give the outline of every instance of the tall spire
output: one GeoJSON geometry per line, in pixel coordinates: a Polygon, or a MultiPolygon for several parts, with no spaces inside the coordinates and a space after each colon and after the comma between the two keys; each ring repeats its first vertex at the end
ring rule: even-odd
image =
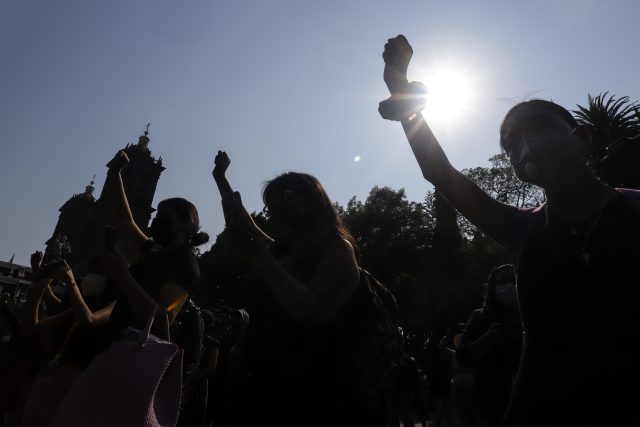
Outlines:
{"type": "Polygon", "coordinates": [[[94,185],[94,183],[96,175],[94,173],[94,175],[90,183],[85,189],[85,196],[89,197],[93,197],[93,192],[95,188],[93,185],[94,185]]]}
{"type": "Polygon", "coordinates": [[[140,149],[145,152],[149,152],[148,145],[148,144],[150,140],[149,135],[148,137],[149,133],[150,122],[147,122],[145,129],[144,134],[139,137],[139,140],[137,145],[139,149],[140,149]]]}

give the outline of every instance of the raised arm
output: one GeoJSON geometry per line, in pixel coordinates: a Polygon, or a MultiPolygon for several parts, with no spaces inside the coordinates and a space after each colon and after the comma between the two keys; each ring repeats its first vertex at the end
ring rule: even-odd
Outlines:
{"type": "MultiPolygon", "coordinates": [[[[170,277],[163,278],[166,282],[160,283],[157,298],[153,298],[137,281],[130,272],[126,261],[123,256],[116,251],[104,251],[101,260],[105,270],[118,284],[132,311],[138,324],[144,325],[151,315],[158,314],[154,311],[157,303],[167,311],[169,324],[174,321],[188,297],[188,292],[177,283],[173,283],[170,277]]],[[[164,332],[162,322],[155,321],[152,329],[156,332],[164,332]]],[[[198,265],[195,256],[191,261],[195,263],[193,268],[198,265]]]]}
{"type": "Polygon", "coordinates": [[[234,192],[226,176],[226,172],[231,162],[226,152],[222,151],[218,151],[214,161],[214,167],[212,174],[220,192],[225,223],[230,226],[247,226],[256,231],[266,243],[270,243],[274,240],[257,226],[248,212],[242,204],[241,196],[239,192],[234,192]]]}
{"type": "Polygon", "coordinates": [[[94,312],[87,306],[82,296],[72,271],[65,262],[61,267],[57,275],[58,279],[64,281],[70,288],[72,310],[78,323],[83,327],[88,328],[105,324],[108,320],[115,305],[115,300],[105,307],[94,312]]]}
{"type": "Polygon", "coordinates": [[[516,251],[517,244],[515,235],[516,223],[519,213],[518,208],[498,202],[489,196],[472,181],[452,166],[442,148],[421,114],[413,112],[411,98],[415,93],[415,84],[409,84],[406,73],[413,51],[405,36],[400,35],[389,40],[385,47],[383,58],[385,62],[384,80],[392,96],[389,100],[402,107],[403,99],[408,99],[406,114],[399,114],[395,109],[393,116],[387,113],[384,100],[380,107],[380,111],[384,118],[401,121],[406,136],[425,179],[431,182],[442,195],[466,218],[511,253],[516,251]]]}
{"type": "Polygon", "coordinates": [[[233,192],[232,188],[226,177],[226,172],[230,164],[230,159],[226,152],[219,150],[214,160],[214,168],[212,172],[212,175],[218,187],[221,196],[223,200],[227,198],[232,196],[233,192]]]}
{"type": "MultiPolygon", "coordinates": [[[[42,277],[41,267],[44,256],[43,251],[37,251],[32,254],[31,253],[30,262],[34,278],[38,278],[42,277]]],[[[43,298],[47,299],[47,304],[53,305],[57,305],[61,304],[61,300],[53,293],[50,286],[47,286],[43,295],[43,298]]]]}
{"type": "Polygon", "coordinates": [[[118,237],[122,242],[128,258],[132,259],[138,256],[148,238],[139,228],[135,222],[132,215],[126,195],[121,175],[121,171],[129,162],[128,155],[121,149],[112,160],[106,165],[109,169],[106,182],[106,193],[108,196],[111,215],[115,225],[118,237]]]}
{"type": "Polygon", "coordinates": [[[52,279],[48,277],[42,278],[34,282],[31,289],[25,305],[23,316],[23,333],[26,335],[34,335],[45,332],[51,331],[70,324],[73,320],[73,314],[70,309],[58,314],[41,319],[39,317],[39,312],[40,306],[44,292],[51,283],[52,279]]]}

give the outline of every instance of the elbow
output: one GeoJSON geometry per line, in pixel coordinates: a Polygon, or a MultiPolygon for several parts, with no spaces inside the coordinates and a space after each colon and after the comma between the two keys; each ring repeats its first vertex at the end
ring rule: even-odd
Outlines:
{"type": "Polygon", "coordinates": [[[446,190],[450,183],[452,179],[452,171],[456,170],[447,162],[443,164],[439,165],[432,165],[428,168],[423,168],[421,169],[424,179],[430,182],[441,192],[446,190]]]}

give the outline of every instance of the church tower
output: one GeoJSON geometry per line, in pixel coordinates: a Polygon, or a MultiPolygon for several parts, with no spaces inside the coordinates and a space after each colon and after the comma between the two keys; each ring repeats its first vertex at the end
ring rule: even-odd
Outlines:
{"type": "MultiPolygon", "coordinates": [[[[165,169],[162,165],[162,158],[156,159],[152,156],[151,152],[148,147],[150,141],[149,134],[149,128],[150,124],[148,123],[143,135],[140,136],[137,144],[128,144],[124,149],[130,161],[122,170],[122,177],[125,190],[132,214],[135,221],[139,228],[144,231],[146,230],[150,221],[152,213],[156,210],[151,207],[160,175],[165,169]]],[[[103,186],[103,194],[101,194],[99,202],[105,199],[104,204],[108,206],[103,186]]]]}
{"type": "Polygon", "coordinates": [[[46,243],[45,262],[65,257],[71,267],[87,265],[89,260],[85,259],[91,248],[94,235],[94,217],[95,199],[93,195],[94,187],[93,179],[83,193],[75,194],[63,204],[59,210],[60,215],[52,236],[46,243]]]}
{"type": "MultiPolygon", "coordinates": [[[[103,252],[105,241],[105,226],[112,225],[108,198],[103,187],[100,197],[96,200],[93,195],[94,187],[93,179],[83,193],[72,196],[60,209],[60,216],[52,236],[46,243],[45,262],[57,259],[61,257],[66,259],[78,277],[87,273],[91,261],[103,252]]],[[[166,169],[162,166],[162,158],[154,159],[149,148],[149,124],[147,124],[144,134],[139,137],[137,144],[128,144],[124,149],[130,161],[122,170],[123,183],[134,220],[141,230],[146,231],[153,211],[152,204],[160,174],[166,169]]]]}

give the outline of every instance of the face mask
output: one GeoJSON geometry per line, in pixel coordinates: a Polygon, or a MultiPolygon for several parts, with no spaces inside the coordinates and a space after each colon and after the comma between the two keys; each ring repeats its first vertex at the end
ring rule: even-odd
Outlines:
{"type": "Polygon", "coordinates": [[[106,287],[106,280],[104,276],[98,274],[92,273],[88,273],[82,281],[80,285],[82,293],[84,297],[94,297],[99,296],[103,292],[106,287]]]}
{"type": "Polygon", "coordinates": [[[155,242],[162,246],[166,245],[171,242],[174,236],[172,229],[172,221],[167,218],[156,218],[152,222],[150,228],[151,235],[155,242]]]}

